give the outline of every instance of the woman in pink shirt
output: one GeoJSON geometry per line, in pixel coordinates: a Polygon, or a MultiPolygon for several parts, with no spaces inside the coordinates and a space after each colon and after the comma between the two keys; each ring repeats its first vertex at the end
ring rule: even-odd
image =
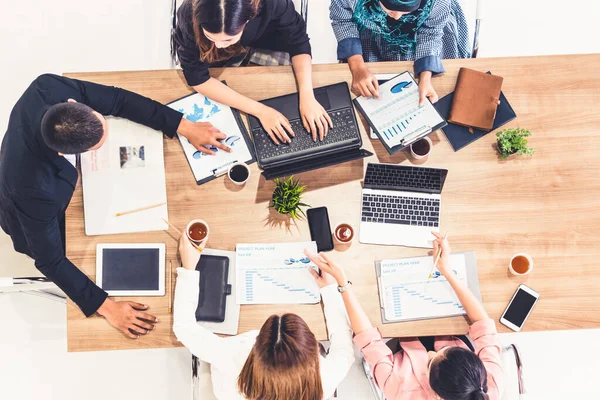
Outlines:
{"type": "Polygon", "coordinates": [[[474,343],[474,351],[469,348],[467,339],[462,340],[458,337],[444,336],[433,338],[430,351],[426,348],[427,338],[402,338],[398,340],[399,350],[394,353],[384,342],[378,329],[372,325],[356,298],[342,268],[338,267],[323,252],[318,256],[307,254],[320,269],[332,275],[338,283],[355,336],[354,341],[371,367],[376,383],[383,391],[387,400],[405,399],[484,400],[499,399],[503,385],[503,371],[500,358],[501,350],[494,321],[489,318],[483,307],[472,294],[466,285],[455,277],[449,264],[451,251],[447,239],[434,232],[436,239],[434,243],[434,255],[441,249],[441,255],[437,267],[447,280],[455,292],[472,323],[469,329],[469,334],[474,343]]]}

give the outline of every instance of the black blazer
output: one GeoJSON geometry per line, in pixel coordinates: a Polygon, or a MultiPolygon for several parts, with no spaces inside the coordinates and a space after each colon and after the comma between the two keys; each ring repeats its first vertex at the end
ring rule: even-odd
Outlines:
{"type": "Polygon", "coordinates": [[[41,119],[50,106],[72,99],[89,106],[101,114],[122,117],[161,131],[173,138],[183,114],[150,99],[122,89],[47,74],[39,77],[33,82],[18,101],[11,112],[8,127],[0,149],[0,226],[12,238],[15,250],[34,258],[36,267],[47,277],[55,283],[79,306],[86,316],[93,315],[108,296],[65,257],[59,224],[70,201],[78,179],[78,172],[69,162],[46,145],[41,135],[41,119]]]}
{"type": "MultiPolygon", "coordinates": [[[[311,49],[305,23],[301,16],[297,13],[291,0],[263,0],[261,9],[256,17],[248,22],[240,39],[243,46],[255,49],[263,49],[290,53],[290,57],[300,54],[311,54],[311,49]]],[[[200,50],[197,45],[194,34],[193,25],[192,0],[187,0],[180,7],[177,14],[177,25],[173,36],[176,46],[176,50],[188,85],[195,86],[206,82],[210,77],[207,64],[200,60],[200,50]]]]}

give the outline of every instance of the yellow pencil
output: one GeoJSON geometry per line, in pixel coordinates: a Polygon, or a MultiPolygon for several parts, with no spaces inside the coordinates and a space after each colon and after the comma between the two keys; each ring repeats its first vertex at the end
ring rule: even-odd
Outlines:
{"type": "MultiPolygon", "coordinates": [[[[432,268],[428,277],[429,280],[431,278],[439,260],[442,252],[442,248],[440,244],[440,248],[434,262],[434,264],[432,268]]],[[[443,239],[445,240],[447,237],[448,235],[447,231],[443,239]]]]}
{"type": "Polygon", "coordinates": [[[172,298],[173,294],[172,281],[172,261],[169,261],[169,272],[168,270],[169,277],[168,284],[171,291],[170,296],[169,294],[168,311],[170,314],[172,311],[172,298]]]}
{"type": "MultiPolygon", "coordinates": [[[[161,219],[181,235],[183,235],[183,232],[178,228],[167,220],[163,218],[161,219]]],[[[192,241],[190,239],[190,242],[198,251],[202,253],[203,251],[203,249],[192,241]]]]}
{"type": "Polygon", "coordinates": [[[127,211],[121,212],[116,214],[116,217],[122,216],[138,212],[143,211],[150,209],[159,207],[168,203],[164,202],[162,203],[160,203],[143,207],[127,211]]]}

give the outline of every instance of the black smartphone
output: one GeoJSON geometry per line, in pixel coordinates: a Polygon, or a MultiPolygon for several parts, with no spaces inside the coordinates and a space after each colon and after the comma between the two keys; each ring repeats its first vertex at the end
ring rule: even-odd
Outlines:
{"type": "Polygon", "coordinates": [[[334,249],[334,244],[330,224],[327,208],[325,207],[319,207],[317,208],[312,208],[307,210],[307,217],[312,240],[316,242],[318,251],[330,251],[334,249]]]}

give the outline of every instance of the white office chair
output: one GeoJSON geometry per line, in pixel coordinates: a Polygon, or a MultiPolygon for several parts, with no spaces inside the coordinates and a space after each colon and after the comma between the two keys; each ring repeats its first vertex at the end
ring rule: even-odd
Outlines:
{"type": "MultiPolygon", "coordinates": [[[[517,347],[514,343],[504,347],[501,356],[502,364],[504,372],[504,377],[505,387],[501,397],[502,400],[513,400],[525,397],[525,390],[523,382],[523,367],[521,358],[517,347]]],[[[376,385],[373,378],[369,365],[363,359],[361,360],[367,382],[370,387],[374,399],[379,400],[386,400],[382,393],[376,385]]]]}
{"type": "Polygon", "coordinates": [[[63,303],[66,303],[66,294],[53,283],[45,277],[25,277],[23,278],[0,278],[0,294],[5,293],[24,292],[24,293],[38,296],[63,303]]]}

